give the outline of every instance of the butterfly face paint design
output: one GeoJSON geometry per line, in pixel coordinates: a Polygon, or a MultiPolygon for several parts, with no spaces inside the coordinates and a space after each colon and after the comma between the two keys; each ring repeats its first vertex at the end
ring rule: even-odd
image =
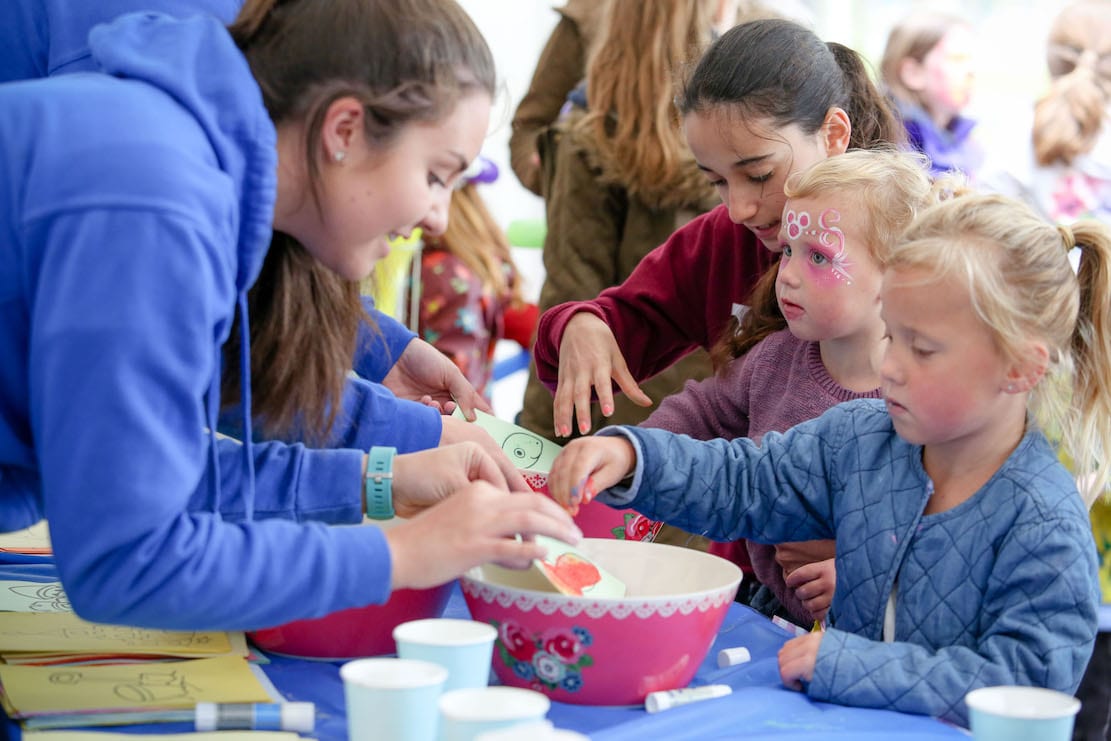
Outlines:
{"type": "Polygon", "coordinates": [[[842,218],[838,210],[830,208],[820,213],[815,224],[809,212],[788,209],[784,216],[784,230],[788,238],[792,241],[805,237],[816,238],[819,253],[825,257],[834,276],[839,279],[845,281],[846,285],[852,285],[852,276],[849,270],[852,264],[845,255],[845,242],[844,233],[836,224],[842,218]]]}

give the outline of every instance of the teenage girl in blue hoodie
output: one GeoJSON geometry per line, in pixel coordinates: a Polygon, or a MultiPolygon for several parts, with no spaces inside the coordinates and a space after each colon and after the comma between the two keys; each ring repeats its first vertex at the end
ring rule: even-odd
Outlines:
{"type": "MultiPolygon", "coordinates": [[[[363,448],[392,445],[401,454],[466,440],[476,441],[497,458],[503,457],[500,447],[480,428],[439,412],[451,413],[456,399],[469,419],[476,407],[492,413],[488,403],[442,353],[387,315],[377,312],[368,296],[360,303],[371,319],[352,313],[349,307],[359,308],[355,284],[344,286],[341,279],[277,237],[277,247],[268,251],[259,277],[248,292],[251,321],[256,439],[308,441],[320,446],[363,448]],[[333,333],[319,331],[318,326],[336,322],[338,316],[359,324],[353,367],[359,377],[347,378],[333,405],[321,392],[322,377],[331,377],[347,368],[335,369],[329,340],[333,333]],[[322,405],[338,409],[334,417],[312,419],[311,410],[322,405]],[[275,362],[275,350],[298,362],[275,362]]],[[[102,0],[92,3],[75,0],[11,0],[0,7],[0,82],[98,70],[88,45],[89,31],[96,25],[133,11],[161,12],[178,17],[208,13],[228,24],[234,20],[244,0],[102,0]]],[[[426,235],[441,235],[446,230],[450,191],[444,188],[419,226],[426,235]]],[[[241,437],[237,394],[224,394],[219,431],[241,437]]],[[[230,390],[238,383],[236,348],[228,348],[233,355],[223,373],[230,390]]]]}
{"type": "MultiPolygon", "coordinates": [[[[495,83],[491,55],[478,30],[453,0],[406,0],[404,12],[395,1],[249,0],[229,30],[214,18],[131,14],[94,29],[88,43],[101,75],[79,74],[0,86],[0,378],[0,530],[16,530],[48,517],[59,575],[77,612],[90,620],[182,629],[256,628],[386,600],[392,588],[429,586],[449,580],[472,565],[494,559],[519,565],[540,554],[538,546],[511,535],[536,532],[573,541],[579,536],[570,518],[544,496],[506,493],[506,473],[474,444],[395,457],[383,450],[315,449],[277,442],[251,444],[251,416],[243,415],[245,445],[215,436],[221,400],[221,349],[237,322],[239,378],[250,379],[247,290],[257,278],[272,236],[279,235],[346,280],[362,279],[386,252],[388,236],[415,226],[478,153],[486,128],[495,83]],[[364,514],[412,518],[392,530],[328,525],[360,522],[364,514]]],[[[243,383],[242,406],[250,410],[250,383],[243,383]]]]}

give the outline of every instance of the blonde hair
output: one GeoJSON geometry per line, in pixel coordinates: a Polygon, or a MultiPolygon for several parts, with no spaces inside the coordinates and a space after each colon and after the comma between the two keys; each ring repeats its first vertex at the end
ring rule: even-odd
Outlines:
{"type": "Polygon", "coordinates": [[[484,286],[498,296],[508,296],[511,301],[521,301],[520,281],[510,279],[506,272],[506,266],[511,267],[513,276],[519,275],[511,254],[508,238],[490,212],[481,196],[475,183],[469,182],[453,192],[449,205],[448,224],[444,234],[438,237],[428,237],[425,241],[429,246],[443,249],[457,257],[474,272],[484,286]]]}
{"type": "MultiPolygon", "coordinates": [[[[784,186],[784,194],[789,198],[817,198],[834,195],[852,200],[868,216],[864,220],[868,250],[871,258],[881,264],[888,244],[894,242],[920,211],[941,200],[968,191],[964,178],[953,173],[931,181],[926,157],[919,153],[889,148],[853,150],[818,162],[808,168],[789,177],[784,186]]],[[[772,265],[753,290],[750,308],[739,323],[733,322],[711,353],[717,367],[722,367],[731,359],[742,355],[763,338],[787,325],[779,311],[775,295],[775,279],[779,265],[772,265]]]]}
{"type": "Polygon", "coordinates": [[[896,99],[913,102],[925,110],[929,107],[921,92],[908,88],[902,80],[900,69],[904,61],[910,59],[921,64],[927,55],[937,46],[952,28],[969,25],[968,21],[956,15],[931,11],[916,11],[908,15],[893,26],[889,33],[880,66],[880,71],[883,82],[890,94],[896,99]]]}
{"type": "Polygon", "coordinates": [[[1092,150],[1102,129],[1111,90],[1111,61],[1104,61],[1105,56],[1111,55],[1111,3],[1106,0],[1082,0],[1066,7],[1058,14],[1050,31],[1047,53],[1047,64],[1052,80],[1049,91],[1036,103],[1032,136],[1034,152],[1037,163],[1044,166],[1058,162],[1068,165],[1077,157],[1092,150]]]}
{"type": "Polygon", "coordinates": [[[967,188],[964,179],[956,175],[931,180],[928,158],[920,153],[891,149],[854,150],[821,161],[789,177],[784,186],[784,194],[789,198],[814,198],[833,195],[851,198],[868,215],[865,221],[866,237],[871,258],[881,263],[888,244],[894,242],[920,211],[956,193],[963,193],[967,188]]]}
{"type": "Polygon", "coordinates": [[[979,319],[990,329],[1004,358],[1016,363],[1025,360],[1030,341],[1044,342],[1050,354],[1046,375],[1030,395],[1030,411],[1042,428],[1060,434],[1065,453],[1073,460],[1088,504],[1108,486],[1111,458],[1111,230],[1095,221],[1080,221],[1070,227],[1050,225],[1019,201],[996,195],[969,195],[956,202],[943,203],[924,211],[885,256],[887,267],[927,270],[934,278],[957,277],[968,287],[971,303],[979,319]],[[1067,256],[1073,245],[1081,248],[1080,270],[1075,276],[1067,256]]]}
{"type": "Polygon", "coordinates": [[[674,103],[674,78],[681,64],[698,56],[711,40],[714,0],[612,0],[605,15],[600,35],[588,61],[586,80],[588,110],[577,125],[598,143],[599,163],[607,178],[624,185],[631,194],[641,197],[665,194],[677,183],[687,181],[695,163],[680,129],[678,112],[674,103]]]}

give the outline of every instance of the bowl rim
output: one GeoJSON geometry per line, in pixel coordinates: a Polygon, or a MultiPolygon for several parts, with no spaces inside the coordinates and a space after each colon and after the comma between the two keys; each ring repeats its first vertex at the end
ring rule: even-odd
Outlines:
{"type": "Polygon", "coordinates": [[[696,554],[719,561],[734,572],[735,578],[710,588],[672,593],[665,595],[654,595],[614,597],[599,597],[583,595],[566,595],[562,593],[496,583],[477,577],[485,565],[479,565],[467,570],[458,578],[465,595],[469,585],[477,596],[488,602],[492,602],[480,593],[485,591],[518,594],[524,597],[539,601],[549,600],[569,604],[608,606],[647,605],[665,605],[672,603],[703,600],[722,592],[732,591],[734,595],[744,575],[739,566],[725,558],[703,551],[698,551],[668,544],[637,541],[621,541],[604,538],[584,538],[582,542],[595,541],[605,544],[623,542],[634,544],[633,548],[660,549],[672,549],[696,554]]]}

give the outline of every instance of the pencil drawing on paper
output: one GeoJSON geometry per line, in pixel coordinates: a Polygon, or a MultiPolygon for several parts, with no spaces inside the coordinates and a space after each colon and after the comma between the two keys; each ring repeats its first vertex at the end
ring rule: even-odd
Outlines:
{"type": "Polygon", "coordinates": [[[81,671],[63,670],[52,672],[49,677],[50,683],[56,685],[77,686],[88,682],[105,683],[112,683],[114,694],[124,700],[137,703],[162,703],[166,701],[188,699],[199,688],[188,683],[185,677],[173,669],[161,671],[141,670],[131,675],[125,671],[115,675],[99,675],[95,677],[89,676],[81,671]]]}
{"type": "Polygon", "coordinates": [[[519,469],[526,469],[536,464],[543,452],[544,447],[543,440],[539,437],[527,432],[513,432],[505,438],[501,444],[501,448],[519,469]]]}

